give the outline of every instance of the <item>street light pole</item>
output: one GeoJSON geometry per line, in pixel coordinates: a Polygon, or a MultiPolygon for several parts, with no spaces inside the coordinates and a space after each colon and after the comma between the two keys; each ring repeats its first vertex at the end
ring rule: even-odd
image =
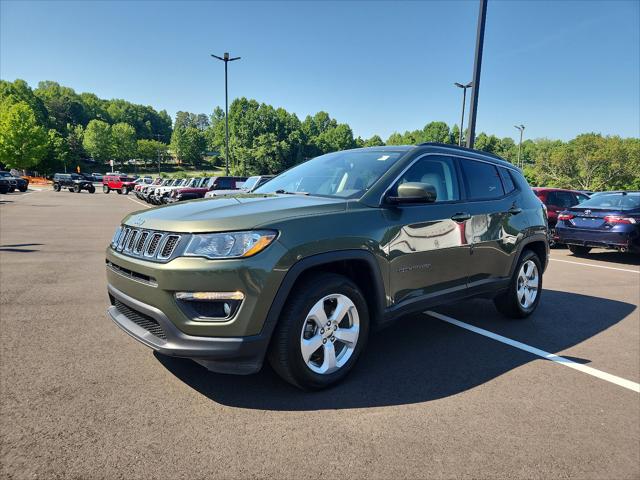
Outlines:
{"type": "Polygon", "coordinates": [[[466,99],[466,89],[472,87],[472,82],[467,83],[469,84],[464,85],[456,82],[454,85],[459,88],[463,89],[463,93],[462,112],[460,126],[459,143],[458,141],[459,146],[462,146],[462,143],[464,128],[463,128],[466,99]]]}
{"type": "Polygon", "coordinates": [[[520,136],[518,148],[517,165],[520,168],[522,168],[521,163],[521,150],[522,144],[523,134],[525,127],[525,126],[521,124],[522,125],[514,125],[515,128],[519,130],[520,134],[520,136]]]}
{"type": "Polygon", "coordinates": [[[473,78],[472,82],[473,86],[470,104],[470,111],[469,130],[467,140],[467,147],[472,149],[474,144],[478,101],[483,47],[487,5],[487,0],[480,0],[480,6],[478,18],[477,34],[474,67],[473,78]]]}
{"type": "Polygon", "coordinates": [[[225,143],[226,159],[225,157],[226,165],[226,175],[229,176],[229,138],[228,115],[228,62],[239,60],[242,57],[236,57],[230,58],[229,53],[225,52],[222,58],[213,54],[210,55],[213,57],[224,62],[225,68],[225,143]]]}

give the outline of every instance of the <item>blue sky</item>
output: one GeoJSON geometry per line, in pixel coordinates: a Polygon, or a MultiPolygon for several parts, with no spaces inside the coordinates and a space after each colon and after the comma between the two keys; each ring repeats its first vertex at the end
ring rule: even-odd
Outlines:
{"type": "MultiPolygon", "coordinates": [[[[433,120],[459,123],[461,93],[452,83],[471,81],[478,6],[477,0],[461,1],[368,2],[52,2],[0,2],[0,75],[4,80],[24,79],[34,87],[39,80],[55,80],[80,92],[91,91],[104,98],[121,98],[166,110],[173,115],[177,110],[210,113],[216,105],[224,105],[223,66],[208,55],[228,51],[243,58],[230,65],[230,98],[245,96],[293,111],[301,117],[324,109],[339,121],[350,123],[355,135],[368,137],[376,133],[385,138],[394,131],[414,130],[433,120]]],[[[525,137],[570,138],[588,131],[640,137],[640,1],[507,1],[489,0],[477,130],[516,138],[515,124],[526,124],[525,137]]]]}

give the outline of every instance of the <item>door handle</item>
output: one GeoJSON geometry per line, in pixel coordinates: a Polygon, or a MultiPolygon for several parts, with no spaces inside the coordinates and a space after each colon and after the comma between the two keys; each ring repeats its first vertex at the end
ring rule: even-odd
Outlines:
{"type": "Polygon", "coordinates": [[[457,213],[450,218],[456,222],[461,223],[467,220],[471,219],[471,215],[468,213],[465,212],[461,213],[457,213]]]}
{"type": "Polygon", "coordinates": [[[512,215],[516,215],[522,212],[522,208],[520,208],[515,205],[513,205],[508,211],[508,213],[512,215]]]}

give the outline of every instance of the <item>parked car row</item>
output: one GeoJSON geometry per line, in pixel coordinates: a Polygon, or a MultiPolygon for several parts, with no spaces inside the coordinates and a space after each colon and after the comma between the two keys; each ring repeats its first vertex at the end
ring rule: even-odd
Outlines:
{"type": "Polygon", "coordinates": [[[274,176],[262,176],[247,177],[227,176],[197,177],[182,179],[156,179],[148,185],[137,185],[133,191],[138,198],[154,205],[160,205],[215,196],[243,193],[249,192],[265,183],[274,176]]]}

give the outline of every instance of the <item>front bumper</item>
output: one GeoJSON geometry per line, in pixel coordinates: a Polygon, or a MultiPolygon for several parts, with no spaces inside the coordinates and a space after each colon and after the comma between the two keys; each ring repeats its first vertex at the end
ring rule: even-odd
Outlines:
{"type": "Polygon", "coordinates": [[[114,323],[135,339],[156,351],[165,355],[192,359],[214,372],[238,374],[251,374],[260,370],[268,345],[269,339],[266,333],[247,337],[205,337],[188,335],[176,328],[163,312],[156,308],[132,298],[109,284],[108,289],[111,302],[108,313],[114,323]]]}

